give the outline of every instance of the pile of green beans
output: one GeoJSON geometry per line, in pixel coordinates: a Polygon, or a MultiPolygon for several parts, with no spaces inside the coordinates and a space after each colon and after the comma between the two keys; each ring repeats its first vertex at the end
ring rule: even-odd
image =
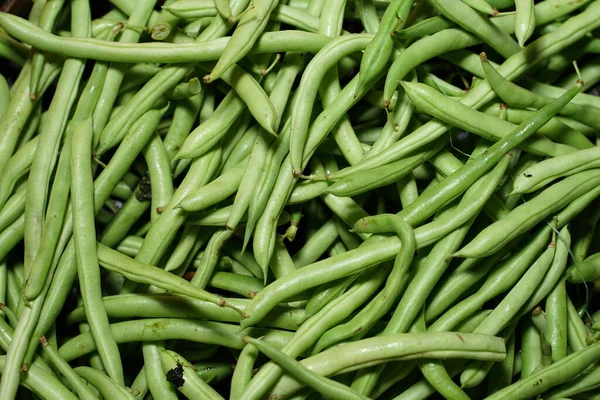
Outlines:
{"type": "Polygon", "coordinates": [[[0,399],[230,399],[234,400],[315,399],[600,399],[600,228],[600,0],[108,0],[34,0],[26,17],[0,13],[0,399]]]}

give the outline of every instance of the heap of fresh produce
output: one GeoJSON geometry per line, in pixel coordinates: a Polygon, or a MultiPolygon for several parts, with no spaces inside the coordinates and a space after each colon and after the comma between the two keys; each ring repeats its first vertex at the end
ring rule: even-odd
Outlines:
{"type": "Polygon", "coordinates": [[[0,18],[0,399],[295,399],[526,399],[600,399],[600,314],[596,289],[600,276],[600,145],[600,98],[595,88],[600,81],[600,0],[110,0],[35,0],[28,8],[12,0],[0,18]]]}

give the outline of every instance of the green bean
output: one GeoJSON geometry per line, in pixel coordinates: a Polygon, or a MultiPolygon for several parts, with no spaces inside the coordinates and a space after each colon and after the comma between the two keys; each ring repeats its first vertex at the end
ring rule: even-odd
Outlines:
{"type": "Polygon", "coordinates": [[[168,380],[180,391],[188,398],[193,398],[214,400],[223,399],[219,394],[199,377],[196,372],[195,367],[178,354],[169,350],[164,350],[160,352],[160,356],[163,370],[168,380]]]}
{"type": "Polygon", "coordinates": [[[495,378],[488,381],[488,393],[492,394],[511,384],[513,376],[513,369],[515,357],[515,349],[516,335],[513,333],[509,338],[506,345],[507,347],[507,357],[502,362],[494,364],[489,374],[495,378]]]}
{"type": "Polygon", "coordinates": [[[52,255],[55,251],[59,240],[59,234],[62,227],[62,223],[69,205],[68,197],[71,185],[71,168],[72,136],[75,126],[67,128],[66,136],[58,163],[56,174],[63,178],[54,181],[48,202],[46,213],[46,220],[44,221],[40,247],[32,262],[23,291],[23,298],[30,300],[35,299],[41,292],[51,266],[52,255]]]}
{"type": "Polygon", "coordinates": [[[127,131],[141,115],[150,110],[157,100],[175,86],[191,69],[191,65],[185,64],[165,67],[144,85],[115,117],[110,119],[101,132],[99,145],[96,150],[96,154],[102,154],[122,140],[127,131]]]}
{"type": "Polygon", "coordinates": [[[354,4],[357,14],[359,14],[363,27],[367,33],[376,33],[379,27],[379,17],[373,1],[356,0],[354,4]]]}
{"type": "MultiPolygon", "coordinates": [[[[108,45],[103,41],[92,39],[82,40],[60,37],[45,33],[29,23],[9,14],[1,14],[0,19],[0,25],[14,37],[27,43],[33,42],[38,49],[64,56],[107,61],[139,63],[179,63],[209,61],[216,61],[221,55],[230,39],[226,38],[213,39],[202,43],[191,43],[171,44],[156,42],[152,43],[134,44],[119,42],[108,45]]],[[[319,34],[298,31],[269,32],[260,36],[252,53],[272,53],[286,51],[318,51],[331,39],[319,34]]]]}
{"type": "Polygon", "coordinates": [[[192,158],[197,157],[205,153],[214,146],[215,143],[226,134],[227,130],[231,128],[244,109],[244,103],[232,90],[223,100],[211,116],[190,133],[173,159],[192,158]]]}
{"type": "MultiPolygon", "coordinates": [[[[100,235],[99,241],[105,245],[112,247],[119,243],[127,234],[131,228],[139,219],[148,208],[150,206],[150,202],[145,199],[145,195],[141,186],[139,184],[133,195],[128,198],[119,211],[113,218],[100,235]]],[[[144,179],[140,182],[143,183],[144,179]]]]}
{"type": "Polygon", "coordinates": [[[420,360],[418,361],[419,369],[425,378],[444,398],[451,399],[469,399],[465,392],[453,381],[446,370],[441,360],[430,360],[426,362],[420,360]]]}
{"type": "MultiPolygon", "coordinates": [[[[323,201],[336,216],[347,225],[351,227],[361,218],[368,216],[368,213],[357,203],[352,198],[346,197],[340,197],[330,194],[325,194],[321,196],[323,201]]],[[[357,234],[365,239],[367,235],[363,234],[357,234]]]]}
{"type": "Polygon", "coordinates": [[[545,227],[539,231],[529,243],[506,260],[490,274],[486,280],[476,293],[466,298],[450,309],[433,323],[428,329],[432,331],[452,330],[458,323],[481,307],[485,302],[512,287],[535,260],[539,254],[547,244],[548,237],[550,233],[550,227],[545,227]]]}
{"type": "Polygon", "coordinates": [[[546,312],[548,319],[548,328],[545,335],[546,339],[552,347],[552,362],[556,362],[567,356],[567,322],[566,293],[566,287],[564,281],[560,281],[549,294],[546,300],[546,312]]]}
{"type": "MultiPolygon", "coordinates": [[[[270,342],[281,348],[292,337],[293,333],[285,331],[253,328],[239,332],[239,326],[215,322],[187,319],[165,318],[151,318],[149,319],[133,320],[111,324],[113,334],[119,343],[140,342],[175,339],[201,343],[218,345],[240,350],[244,347],[243,336],[251,335],[256,337],[272,333],[268,337],[270,342]]],[[[68,362],[95,351],[96,347],[90,332],[84,332],[68,341],[60,347],[59,354],[68,362]]]]}
{"type": "Polygon", "coordinates": [[[229,4],[229,0],[216,0],[214,3],[219,13],[224,19],[229,20],[233,17],[231,8],[229,4]]]}
{"type": "Polygon", "coordinates": [[[292,211],[290,217],[290,226],[286,230],[284,234],[282,239],[288,239],[291,243],[295,240],[297,233],[299,224],[302,217],[302,206],[292,207],[292,211]]]}
{"type": "Polygon", "coordinates": [[[568,268],[566,278],[569,282],[573,283],[577,283],[590,282],[596,280],[600,275],[600,253],[596,253],[591,255],[585,259],[568,268]]]}
{"type": "MultiPolygon", "coordinates": [[[[544,135],[556,142],[568,145],[580,149],[587,149],[593,147],[593,145],[587,137],[582,133],[563,122],[562,123],[561,117],[555,117],[548,122],[545,126],[540,129],[540,134],[544,135]]],[[[506,107],[507,121],[514,123],[520,123],[529,115],[534,111],[506,107]]],[[[585,127],[588,126],[581,124],[585,127]]]]}
{"type": "Polygon", "coordinates": [[[105,397],[109,396],[124,400],[133,400],[134,398],[133,394],[124,386],[116,382],[101,372],[93,368],[83,366],[73,369],[79,376],[87,381],[100,392],[101,396],[105,397]]]}
{"type": "Polygon", "coordinates": [[[201,107],[205,100],[206,95],[204,90],[199,96],[195,96],[178,102],[173,116],[173,120],[165,137],[163,143],[171,160],[174,156],[179,149],[190,132],[195,119],[198,114],[201,107]]]}
{"type": "MultiPolygon", "coordinates": [[[[430,163],[439,173],[433,182],[430,186],[434,186],[438,181],[442,180],[444,176],[448,176],[454,173],[464,166],[464,164],[450,152],[446,150],[443,150],[430,159],[430,163]]],[[[508,210],[504,205],[503,201],[499,199],[496,195],[492,195],[488,201],[484,205],[484,210],[493,221],[497,220],[508,214],[508,210]]],[[[486,149],[487,151],[487,145],[482,141],[479,142],[484,145],[479,147],[473,152],[472,157],[483,154],[486,149]]]]}
{"type": "Polygon", "coordinates": [[[171,91],[166,93],[165,96],[170,100],[180,100],[195,96],[201,93],[201,89],[202,87],[200,81],[197,77],[192,77],[189,81],[181,83],[173,87],[171,91]]]}
{"type": "Polygon", "coordinates": [[[5,315],[11,327],[14,328],[18,323],[18,319],[15,313],[3,303],[0,303],[0,309],[5,315]]]}
{"type": "Polygon", "coordinates": [[[99,262],[102,267],[121,274],[127,278],[136,282],[154,284],[167,290],[177,293],[183,294],[201,300],[208,301],[223,307],[231,308],[238,311],[236,307],[230,305],[225,300],[194,286],[185,280],[158,268],[150,265],[144,264],[136,260],[130,258],[117,252],[102,244],[98,244],[98,256],[99,262]]]}
{"type": "Polygon", "coordinates": [[[499,162],[494,169],[477,180],[465,193],[459,204],[451,212],[443,213],[434,221],[415,229],[415,235],[417,242],[417,248],[422,248],[435,242],[448,233],[465,223],[479,212],[493,193],[499,181],[504,174],[511,158],[510,154],[499,162]]]}
{"type": "Polygon", "coordinates": [[[208,285],[215,288],[238,294],[247,298],[252,298],[265,287],[262,281],[252,276],[247,276],[234,273],[220,272],[215,272],[208,282],[208,285]]]}
{"type": "MultiPolygon", "coordinates": [[[[304,359],[300,363],[321,375],[327,376],[350,371],[367,366],[393,360],[408,360],[418,358],[437,358],[441,356],[445,358],[462,358],[485,359],[499,361],[505,357],[504,340],[485,335],[462,333],[457,336],[455,332],[428,333],[407,333],[366,339],[341,345],[344,350],[343,356],[340,354],[339,347],[333,348],[311,357],[304,359]],[[460,346],[463,351],[455,351],[456,346],[460,346]],[[444,345],[444,350],[436,350],[444,345]],[[331,357],[335,352],[336,358],[331,357]],[[418,343],[414,342],[417,337],[418,343]],[[402,342],[402,346],[397,345],[402,342]]],[[[271,390],[270,396],[278,396],[289,395],[301,387],[300,383],[292,377],[286,375],[280,379],[271,390]]]]}
{"type": "Polygon", "coordinates": [[[90,389],[88,385],[68,364],[65,360],[61,358],[54,346],[49,343],[46,338],[42,336],[40,339],[44,352],[49,358],[52,363],[69,382],[77,394],[81,397],[91,399],[98,398],[95,392],[90,389]]]}
{"type": "MultiPolygon", "coordinates": [[[[461,387],[465,388],[477,386],[486,378],[494,364],[494,362],[476,360],[472,360],[466,366],[460,376],[461,387]]],[[[517,325],[517,323],[513,322],[505,328],[499,336],[506,341],[512,336],[517,325]]]]}
{"type": "MultiPolygon", "coordinates": [[[[272,194],[274,185],[276,184],[280,170],[280,166],[282,161],[289,151],[290,135],[290,118],[283,128],[279,136],[271,145],[267,153],[265,162],[260,174],[248,208],[248,219],[243,242],[247,244],[259,218],[263,213],[267,205],[269,198],[272,194]]],[[[297,104],[292,100],[293,105],[297,104]]]]}
{"type": "Polygon", "coordinates": [[[453,23],[441,15],[437,15],[418,22],[406,28],[396,31],[396,37],[400,39],[407,39],[430,35],[449,28],[454,27],[453,23]]]}
{"type": "MultiPolygon", "coordinates": [[[[404,82],[402,84],[411,101],[418,107],[433,116],[449,124],[476,134],[488,140],[496,141],[504,139],[515,126],[509,122],[494,117],[488,116],[442,94],[423,84],[404,82]]],[[[544,137],[534,137],[523,143],[523,150],[537,154],[555,156],[575,151],[572,147],[554,143],[544,137]]]]}
{"type": "Polygon", "coordinates": [[[179,21],[179,18],[166,10],[166,9],[170,4],[174,3],[174,0],[168,0],[164,2],[163,9],[159,14],[150,31],[152,39],[157,40],[164,40],[168,38],[179,21]]]}
{"type": "Polygon", "coordinates": [[[384,88],[383,101],[384,106],[388,105],[398,84],[411,70],[434,56],[454,50],[460,49],[474,45],[478,42],[477,37],[460,29],[448,28],[432,34],[431,36],[425,37],[413,43],[402,52],[399,57],[395,59],[388,71],[384,88]]]}
{"type": "Polygon", "coordinates": [[[427,74],[423,76],[422,81],[425,84],[439,91],[443,94],[447,96],[457,97],[461,97],[467,94],[465,90],[451,84],[431,73],[427,73],[427,74]]]}
{"type": "Polygon", "coordinates": [[[568,79],[581,76],[581,80],[586,79],[584,82],[583,90],[587,90],[593,87],[597,83],[600,78],[598,75],[600,68],[600,60],[597,56],[583,66],[577,71],[569,74],[561,79],[557,84],[557,86],[564,87],[568,87],[567,81],[568,79]]]}
{"type": "Polygon", "coordinates": [[[189,254],[196,245],[197,242],[201,242],[202,246],[208,239],[205,231],[201,233],[199,227],[189,225],[185,225],[181,234],[179,241],[167,261],[164,269],[168,272],[178,269],[185,261],[189,254]]]}
{"type": "MultiPolygon", "coordinates": [[[[564,93],[565,89],[539,82],[530,78],[526,78],[522,80],[523,86],[533,92],[546,97],[557,97],[564,93]]],[[[574,105],[575,104],[592,107],[599,108],[600,106],[600,102],[595,96],[583,93],[579,93],[572,101],[574,105]]]]}
{"type": "Polygon", "coordinates": [[[247,253],[240,249],[243,245],[237,241],[234,240],[230,242],[230,246],[226,247],[225,250],[226,253],[239,262],[253,274],[253,275],[262,280],[264,277],[264,273],[260,266],[255,260],[252,254],[247,253]]]}
{"type": "MultiPolygon", "coordinates": [[[[40,15],[38,27],[50,33],[53,28],[56,20],[64,4],[64,0],[52,0],[46,3],[40,15]]],[[[31,55],[31,71],[29,87],[30,93],[30,97],[34,102],[37,97],[37,93],[38,85],[40,81],[44,64],[45,55],[34,50],[31,55]]],[[[73,32],[75,36],[81,36],[81,31],[77,32],[73,32]]]]}
{"type": "Polygon", "coordinates": [[[323,224],[319,230],[312,234],[310,238],[306,241],[304,245],[293,257],[293,261],[296,267],[299,268],[303,267],[312,263],[319,259],[338,237],[338,233],[335,220],[331,218],[323,224]]]}
{"type": "MultiPolygon", "coordinates": [[[[106,72],[104,83],[95,108],[94,107],[93,123],[95,135],[94,146],[98,144],[101,134],[105,129],[118,93],[118,89],[123,81],[126,65],[122,64],[118,65],[111,65],[106,72]]],[[[133,26],[145,26],[148,21],[153,9],[155,2],[154,0],[145,0],[138,3],[131,11],[127,24],[133,26]]],[[[123,32],[120,36],[118,43],[135,43],[139,41],[141,30],[130,29],[123,32]]],[[[111,32],[112,38],[118,33],[118,29],[111,32]]],[[[115,45],[115,43],[107,43],[110,45],[115,45]]],[[[106,40],[101,42],[107,44],[106,40]]]]}
{"type": "Polygon", "coordinates": [[[155,135],[147,144],[143,152],[148,168],[151,185],[151,199],[152,205],[151,220],[156,220],[162,212],[166,205],[170,203],[174,191],[173,186],[170,164],[168,155],[162,141],[158,135],[155,135]]]}
{"type": "Polygon", "coordinates": [[[549,388],[571,380],[589,366],[596,358],[600,347],[600,343],[596,343],[582,350],[575,352],[550,366],[534,373],[525,379],[520,380],[516,383],[503,389],[488,397],[488,399],[499,399],[515,395],[526,397],[536,396],[549,388]]]}
{"type": "Polygon", "coordinates": [[[527,271],[489,316],[478,326],[474,332],[496,335],[512,320],[519,311],[521,307],[527,300],[527,294],[532,293],[534,286],[538,284],[550,266],[556,249],[556,244],[552,243],[527,271]]]}
{"type": "Polygon", "coordinates": [[[242,398],[241,396],[244,390],[252,378],[254,365],[259,354],[259,352],[257,348],[251,345],[246,345],[243,349],[238,358],[237,363],[232,375],[231,383],[230,400],[237,400],[242,398]]]}
{"type": "MultiPolygon", "coordinates": [[[[212,303],[176,294],[138,294],[109,296],[102,298],[109,318],[182,318],[203,319],[224,322],[239,322],[241,318],[239,314],[233,310],[223,308],[212,303]]],[[[304,311],[300,309],[292,309],[282,306],[278,306],[265,319],[265,325],[288,330],[297,330],[304,318],[304,311]]],[[[82,321],[85,317],[84,307],[78,307],[67,316],[67,323],[72,324],[82,321]]],[[[249,301],[244,299],[227,299],[227,301],[239,308],[243,308],[249,301]]]]}
{"type": "MultiPolygon", "coordinates": [[[[392,306],[397,296],[401,295],[408,283],[407,276],[416,245],[414,234],[410,226],[396,216],[383,214],[375,217],[362,218],[354,224],[354,231],[374,233],[386,233],[391,231],[397,234],[402,244],[401,250],[396,257],[392,271],[389,276],[384,289],[348,323],[340,325],[326,333],[321,337],[315,346],[314,353],[336,342],[349,338],[349,334],[362,336],[370,330],[378,319],[382,317],[392,306]]],[[[394,332],[394,327],[390,327],[385,329],[384,332],[394,332]]],[[[395,320],[393,316],[388,326],[395,320]]]]}
{"type": "Polygon", "coordinates": [[[467,188],[463,184],[471,184],[491,167],[491,163],[495,164],[511,149],[533,134],[538,125],[543,125],[555,113],[575,95],[579,88],[575,86],[567,97],[562,98],[561,103],[553,103],[553,110],[546,108],[536,113],[536,117],[529,122],[521,124],[518,128],[493,145],[484,153],[472,159],[469,164],[449,176],[433,188],[427,190],[414,202],[398,214],[412,224],[417,224],[435,213],[440,206],[456,197],[467,188]]]}
{"type": "Polygon", "coordinates": [[[399,332],[405,332],[409,327],[419,310],[425,302],[425,298],[448,266],[449,262],[443,255],[448,249],[457,248],[464,238],[472,223],[472,219],[441,240],[432,248],[423,265],[420,266],[411,280],[384,332],[386,333],[399,332]]]}
{"type": "Polygon", "coordinates": [[[15,310],[19,303],[21,297],[20,295],[22,284],[22,280],[18,275],[16,267],[15,269],[7,269],[6,302],[7,306],[15,310]]]}
{"type": "Polygon", "coordinates": [[[233,232],[227,228],[216,232],[208,242],[206,251],[201,263],[198,267],[191,282],[191,284],[202,289],[205,288],[214,272],[221,249],[227,240],[232,236],[233,232]]]}
{"type": "Polygon", "coordinates": [[[325,307],[331,300],[340,296],[359,276],[359,273],[345,278],[340,279],[329,284],[325,284],[317,287],[313,295],[309,299],[306,306],[307,314],[311,316],[315,314],[325,307]]]}
{"type": "Polygon", "coordinates": [[[498,11],[493,8],[490,4],[484,0],[462,0],[464,3],[468,5],[475,10],[480,12],[494,16],[498,15],[498,11]]]}
{"type": "MultiPolygon", "coordinates": [[[[577,352],[585,349],[587,345],[586,341],[587,333],[587,329],[577,312],[569,297],[565,300],[567,301],[567,337],[568,345],[572,352],[577,352]]],[[[564,357],[561,361],[565,361],[564,357]]]]}
{"type": "Polygon", "coordinates": [[[372,36],[363,34],[349,37],[342,36],[333,40],[324,47],[311,61],[307,66],[303,74],[298,91],[298,102],[292,113],[291,120],[290,160],[293,174],[299,175],[302,171],[301,165],[308,154],[305,150],[309,135],[309,124],[312,112],[312,104],[316,96],[320,83],[330,66],[338,63],[339,59],[347,55],[365,48],[372,36]]]}
{"type": "Polygon", "coordinates": [[[361,62],[359,72],[359,78],[356,90],[355,96],[362,97],[367,90],[385,73],[385,68],[388,64],[393,52],[393,39],[394,31],[402,28],[406,21],[407,17],[412,5],[409,1],[401,0],[395,0],[388,5],[382,17],[378,28],[372,40],[365,49],[361,62]]]}
{"type": "MultiPolygon", "coordinates": [[[[172,199],[163,212],[146,234],[144,242],[139,252],[136,256],[136,260],[148,264],[157,264],[181,226],[185,221],[185,214],[180,210],[173,208],[179,201],[197,187],[207,183],[211,179],[217,168],[221,153],[219,146],[205,155],[198,158],[192,162],[190,169],[174,194],[172,199]]],[[[129,293],[133,290],[134,284],[127,284],[122,291],[129,293]]]]}
{"type": "MultiPolygon", "coordinates": [[[[216,210],[207,212],[200,212],[196,214],[192,214],[186,222],[192,224],[202,226],[218,226],[220,227],[225,226],[231,214],[232,206],[227,206],[216,210]]],[[[287,212],[283,212],[275,223],[278,226],[284,225],[290,222],[290,216],[287,212]]]]}
{"type": "MultiPolygon", "coordinates": [[[[51,399],[58,400],[62,399],[67,400],[75,400],[79,397],[75,395],[65,386],[60,381],[55,375],[35,365],[31,365],[27,373],[22,377],[21,384],[30,388],[37,393],[43,394],[46,399],[53,400],[51,399]]],[[[0,369],[3,374],[6,372],[6,356],[0,356],[0,369]]]]}
{"type": "Polygon", "coordinates": [[[584,392],[590,391],[598,387],[600,370],[598,368],[594,368],[590,371],[585,371],[569,382],[566,382],[553,389],[547,393],[546,398],[555,400],[569,396],[569,397],[584,392]]]}
{"type": "MultiPolygon", "coordinates": [[[[534,94],[526,89],[522,88],[506,79],[495,69],[487,62],[487,58],[482,53],[482,65],[487,79],[494,90],[503,101],[509,105],[525,108],[530,107],[540,108],[550,103],[553,99],[534,94]]],[[[563,115],[571,117],[585,124],[596,128],[600,127],[600,122],[589,107],[581,106],[574,104],[568,104],[559,112],[563,115]]]]}
{"type": "Polygon", "coordinates": [[[546,185],[559,177],[572,175],[576,173],[587,169],[596,168],[598,151],[596,147],[588,149],[582,150],[566,155],[560,156],[537,163],[528,168],[516,177],[514,185],[514,193],[527,193],[538,189],[546,185]]]}
{"type": "Polygon", "coordinates": [[[77,268],[83,300],[91,330],[98,347],[98,351],[109,376],[117,382],[123,382],[123,372],[118,348],[109,330],[108,318],[102,302],[102,295],[100,285],[100,273],[96,248],[96,236],[94,224],[93,181],[91,167],[92,121],[89,119],[76,126],[73,137],[71,164],[71,175],[73,222],[73,233],[77,263],[77,268]]]}
{"type": "Polygon", "coordinates": [[[34,158],[39,139],[35,136],[34,138],[21,147],[9,160],[3,170],[3,178],[0,184],[0,208],[4,206],[9,197],[12,193],[16,183],[30,168],[34,158]]]}
{"type": "MultiPolygon", "coordinates": [[[[533,59],[538,61],[558,51],[580,37],[579,29],[583,28],[580,24],[587,24],[592,21],[587,19],[591,15],[592,8],[596,13],[595,6],[587,10],[590,14],[579,16],[583,18],[570,19],[566,25],[561,25],[561,27],[552,33],[541,38],[536,41],[536,46],[525,49],[509,59],[501,69],[501,73],[506,76],[510,74],[514,78],[522,73],[527,62],[529,66],[533,59]],[[530,52],[535,54],[526,56],[530,52]],[[526,61],[525,57],[531,57],[526,61]],[[540,52],[541,47],[545,50],[540,52]]],[[[424,144],[434,140],[446,131],[446,127],[434,120],[423,126],[388,148],[377,157],[372,159],[366,160],[351,168],[355,170],[372,168],[398,159],[424,144]]],[[[469,93],[461,99],[464,104],[481,106],[484,102],[492,99],[492,93],[487,83],[482,83],[471,89],[469,93]]],[[[340,103],[335,111],[346,108],[340,103]]],[[[348,91],[353,87],[350,83],[348,91]]]]}
{"type": "MultiPolygon", "coordinates": [[[[365,158],[369,158],[378,154],[405,134],[407,128],[414,111],[414,107],[410,100],[405,92],[397,103],[392,115],[392,119],[386,123],[380,135],[375,142],[371,150],[366,153],[365,158]]],[[[415,80],[416,76],[412,78],[415,80]]]]}
{"type": "MultiPolygon", "coordinates": [[[[173,15],[183,19],[194,19],[204,17],[214,17],[218,11],[214,1],[198,1],[180,0],[178,1],[172,1],[162,6],[162,9],[167,11],[173,15]]],[[[222,15],[221,16],[226,19],[230,18],[222,15]]],[[[231,9],[229,12],[231,17],[231,9]]]]}
{"type": "Polygon", "coordinates": [[[264,90],[257,81],[252,76],[239,66],[235,65],[223,72],[220,78],[231,86],[235,90],[237,94],[244,102],[246,106],[254,118],[260,125],[264,129],[273,136],[277,136],[275,131],[277,118],[276,111],[273,104],[267,96],[264,90]]]}
{"type": "Polygon", "coordinates": [[[148,387],[150,392],[153,396],[172,400],[177,399],[177,393],[175,389],[167,380],[162,367],[161,356],[164,349],[164,344],[161,342],[144,342],[142,345],[142,352],[144,360],[143,372],[146,377],[148,387]]]}
{"type": "Polygon", "coordinates": [[[368,399],[350,388],[335,381],[326,378],[313,372],[300,364],[293,358],[280,351],[264,342],[248,337],[244,337],[245,342],[253,345],[284,369],[296,379],[309,386],[328,398],[337,399],[341,400],[345,398],[360,399],[368,399]]]}
{"type": "Polygon", "coordinates": [[[288,251],[283,242],[283,238],[280,238],[276,241],[274,254],[271,260],[270,267],[274,277],[278,279],[296,270],[296,267],[288,251]]]}
{"type": "MultiPolygon", "coordinates": [[[[42,127],[35,153],[35,157],[31,166],[31,172],[28,181],[29,193],[34,194],[27,197],[27,204],[25,210],[25,264],[28,271],[39,248],[42,232],[42,226],[44,219],[44,208],[47,197],[49,183],[56,161],[55,155],[59,146],[60,140],[64,133],[69,112],[75,100],[85,62],[78,59],[70,59],[65,62],[53,100],[49,108],[46,123],[42,127]]],[[[77,4],[72,13],[72,19],[76,21],[74,35],[78,37],[84,37],[89,34],[90,18],[89,4],[77,4]]]]}
{"type": "Polygon", "coordinates": [[[225,363],[196,363],[193,365],[196,370],[197,375],[204,381],[207,383],[215,384],[231,376],[233,372],[234,368],[232,365],[225,363]]]}
{"type": "Polygon", "coordinates": [[[515,35],[518,41],[520,47],[524,47],[525,42],[531,37],[536,26],[534,7],[533,1],[529,0],[515,0],[515,6],[516,10],[515,19],[515,35]]]}
{"type": "Polygon", "coordinates": [[[557,248],[551,267],[538,286],[533,292],[529,299],[522,308],[521,312],[524,313],[528,312],[536,306],[550,293],[560,280],[564,278],[564,273],[569,255],[569,249],[571,241],[571,236],[566,226],[560,231],[560,233],[557,248]]]}
{"type": "Polygon", "coordinates": [[[278,3],[278,0],[259,0],[252,3],[252,5],[242,14],[237,27],[232,36],[230,44],[225,47],[219,60],[209,75],[204,76],[204,80],[207,84],[219,78],[222,74],[246,55],[258,40],[258,36],[263,33],[270,16],[273,10],[278,3]]]}
{"type": "Polygon", "coordinates": [[[406,158],[381,167],[366,171],[359,171],[343,178],[337,181],[324,192],[327,194],[332,194],[338,196],[349,197],[357,195],[373,189],[393,183],[410,173],[418,166],[423,164],[428,159],[433,156],[445,145],[445,141],[438,141],[427,150],[406,158]],[[379,179],[373,181],[372,176],[378,176],[379,179]]]}
{"type": "MultiPolygon", "coordinates": [[[[315,314],[300,326],[293,338],[282,348],[283,352],[293,357],[297,357],[308,348],[313,345],[321,334],[346,318],[358,307],[371,296],[384,280],[388,272],[388,268],[373,269],[360,275],[353,286],[349,288],[347,292],[327,303],[324,308],[315,314]]],[[[265,394],[283,373],[282,369],[274,363],[269,363],[259,371],[255,378],[249,383],[243,394],[243,398],[251,400],[263,398],[265,394]]]]}
{"type": "Polygon", "coordinates": [[[250,156],[239,182],[238,189],[234,199],[232,211],[227,221],[226,226],[232,230],[236,229],[241,219],[247,212],[256,183],[256,179],[260,173],[261,166],[268,151],[270,140],[262,129],[255,128],[257,131],[254,136],[254,142],[250,156]]]}
{"type": "Polygon", "coordinates": [[[0,119],[3,116],[10,102],[10,90],[8,84],[4,75],[0,74],[0,119]]]}
{"type": "MultiPolygon", "coordinates": [[[[3,31],[0,34],[0,58],[8,60],[22,67],[26,65],[26,60],[30,51],[29,47],[11,38],[3,31]]],[[[4,101],[8,102],[9,97],[6,97],[4,101]]]]}
{"type": "Polygon", "coordinates": [[[580,196],[586,193],[597,186],[595,174],[597,174],[597,170],[589,170],[572,176],[548,188],[534,198],[512,210],[507,216],[487,227],[476,236],[473,240],[452,256],[471,258],[483,257],[492,254],[504,245],[542,220],[580,196]],[[574,195],[571,197],[564,197],[567,201],[555,200],[560,192],[559,198],[566,193],[574,195]],[[501,238],[493,237],[500,229],[507,234],[501,238]]]}
{"type": "MultiPolygon", "coordinates": [[[[6,261],[2,261],[0,264],[0,302],[7,308],[6,304],[8,300],[7,295],[9,282],[8,284],[8,266],[6,261]]],[[[16,321],[16,315],[15,318],[16,321]]]]}

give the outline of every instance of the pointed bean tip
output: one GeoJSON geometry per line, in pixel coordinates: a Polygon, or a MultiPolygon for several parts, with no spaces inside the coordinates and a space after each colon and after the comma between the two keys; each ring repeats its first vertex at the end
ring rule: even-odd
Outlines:
{"type": "Polygon", "coordinates": [[[266,131],[277,139],[278,135],[276,131],[273,129],[271,128],[266,131]]]}

